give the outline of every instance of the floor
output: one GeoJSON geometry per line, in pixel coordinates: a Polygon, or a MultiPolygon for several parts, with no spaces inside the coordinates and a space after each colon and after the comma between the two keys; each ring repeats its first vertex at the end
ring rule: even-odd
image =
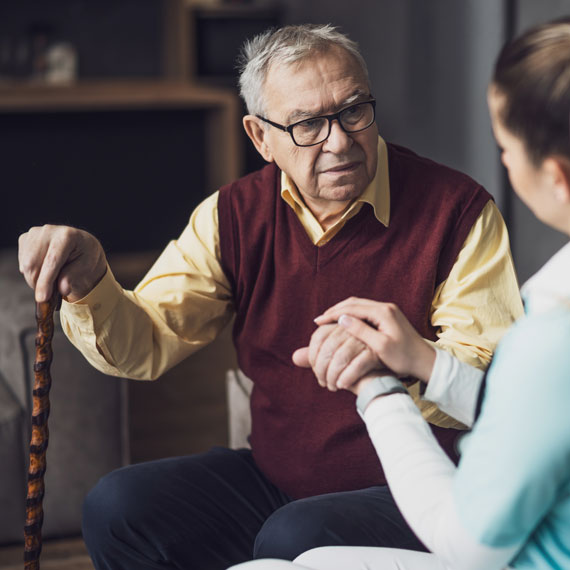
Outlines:
{"type": "MultiPolygon", "coordinates": [[[[95,570],[87,553],[85,546],[81,538],[67,540],[49,541],[44,542],[40,559],[41,570],[95,570]]],[[[20,570],[24,567],[23,558],[23,546],[18,545],[0,548],[0,569],[5,570],[20,570]]]]}

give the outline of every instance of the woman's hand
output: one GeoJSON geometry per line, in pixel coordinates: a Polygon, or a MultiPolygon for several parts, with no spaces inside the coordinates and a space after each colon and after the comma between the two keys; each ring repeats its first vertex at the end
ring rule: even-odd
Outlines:
{"type": "MultiPolygon", "coordinates": [[[[318,326],[337,322],[352,335],[367,345],[382,363],[399,376],[411,376],[427,382],[431,374],[437,352],[426,340],[422,338],[395,304],[351,297],[330,308],[314,320],[318,326]]],[[[347,388],[340,379],[337,388],[347,388]]]]}
{"type": "Polygon", "coordinates": [[[340,388],[349,388],[352,384],[356,383],[367,373],[374,370],[381,371],[384,367],[370,348],[337,323],[320,325],[313,334],[310,341],[309,346],[298,349],[292,354],[293,362],[298,366],[312,368],[319,385],[331,391],[335,391],[340,388]]]}

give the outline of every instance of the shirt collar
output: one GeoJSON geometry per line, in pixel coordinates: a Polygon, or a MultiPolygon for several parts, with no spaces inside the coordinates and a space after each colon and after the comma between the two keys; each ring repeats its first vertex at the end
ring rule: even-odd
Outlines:
{"type": "MultiPolygon", "coordinates": [[[[390,217],[390,195],[388,155],[387,146],[384,140],[379,135],[377,148],[378,156],[378,162],[375,176],[371,182],[364,191],[351,205],[347,210],[347,214],[356,207],[360,207],[362,203],[368,203],[373,207],[375,216],[383,225],[388,226],[390,217]]],[[[314,222],[318,224],[303,201],[296,186],[290,177],[283,170],[281,173],[281,196],[286,203],[293,209],[300,218],[313,218],[314,222]]]]}
{"type": "Polygon", "coordinates": [[[522,285],[521,294],[525,302],[526,312],[535,314],[547,312],[559,305],[569,306],[570,302],[570,243],[568,243],[551,258],[539,271],[522,285]]]}

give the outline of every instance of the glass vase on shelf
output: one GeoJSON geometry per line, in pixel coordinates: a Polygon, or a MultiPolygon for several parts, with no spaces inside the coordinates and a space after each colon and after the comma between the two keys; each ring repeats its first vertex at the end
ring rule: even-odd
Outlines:
{"type": "Polygon", "coordinates": [[[44,79],[48,84],[68,84],[73,83],[77,80],[78,70],[78,62],[77,53],[73,45],[68,42],[55,42],[46,50],[46,67],[44,79]]]}

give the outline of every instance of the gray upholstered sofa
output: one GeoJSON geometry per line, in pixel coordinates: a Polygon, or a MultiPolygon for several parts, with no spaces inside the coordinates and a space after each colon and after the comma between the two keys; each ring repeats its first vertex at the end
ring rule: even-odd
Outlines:
{"type": "MultiPolygon", "coordinates": [[[[45,538],[78,535],[80,531],[80,514],[83,497],[101,475],[128,462],[127,418],[125,384],[98,372],[90,366],[64,336],[56,316],[56,323],[53,341],[54,359],[51,370],[53,382],[50,394],[51,410],[48,425],[50,433],[45,480],[46,492],[43,505],[45,516],[43,534],[45,538]]],[[[18,272],[16,251],[0,251],[0,545],[23,541],[27,471],[29,448],[36,324],[33,293],[18,272]]]]}
{"type": "MultiPolygon", "coordinates": [[[[53,346],[54,357],[51,369],[53,383],[50,394],[51,410],[49,419],[50,441],[47,453],[46,494],[44,501],[45,516],[43,534],[46,539],[80,535],[81,506],[84,496],[102,475],[130,461],[151,459],[164,455],[195,452],[213,445],[227,443],[232,447],[247,447],[250,427],[249,400],[252,382],[238,370],[228,329],[218,340],[166,374],[164,380],[153,384],[120,381],[97,372],[70,343],[62,332],[56,312],[53,346]],[[141,432],[140,419],[156,413],[157,407],[165,411],[141,432]],[[144,437],[149,431],[161,433],[150,441],[144,437]],[[199,382],[206,375],[210,382],[199,382]]],[[[18,271],[16,250],[0,250],[0,545],[22,542],[23,534],[33,378],[34,343],[36,330],[34,295],[18,271]]],[[[131,274],[135,282],[143,270],[138,262],[131,268],[123,261],[123,274],[131,274]]]]}

